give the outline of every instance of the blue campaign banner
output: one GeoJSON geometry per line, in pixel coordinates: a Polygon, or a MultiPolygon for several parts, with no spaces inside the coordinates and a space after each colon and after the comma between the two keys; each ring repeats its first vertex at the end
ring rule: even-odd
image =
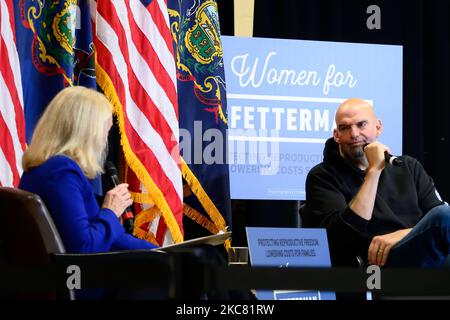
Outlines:
{"type": "MultiPolygon", "coordinates": [[[[331,263],[326,231],[325,229],[303,228],[268,228],[246,227],[251,266],[284,267],[331,267],[331,263]]],[[[336,300],[335,292],[329,292],[305,290],[291,290],[287,291],[283,290],[256,290],[256,297],[261,300],[336,300]]]]}
{"type": "Polygon", "coordinates": [[[256,38],[246,38],[222,36],[227,87],[228,121],[228,160],[229,166],[231,199],[256,199],[305,200],[305,182],[308,171],[323,160],[322,154],[325,141],[333,135],[335,110],[346,98],[357,97],[367,100],[373,105],[378,118],[382,119],[383,131],[379,141],[388,145],[393,154],[402,154],[402,46],[256,38]]]}

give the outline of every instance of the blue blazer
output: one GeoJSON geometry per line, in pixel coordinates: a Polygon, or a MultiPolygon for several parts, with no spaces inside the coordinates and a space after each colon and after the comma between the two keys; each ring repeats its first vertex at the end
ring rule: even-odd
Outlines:
{"type": "Polygon", "coordinates": [[[53,219],[68,253],[87,253],[104,252],[116,250],[141,249],[151,249],[157,247],[144,240],[138,239],[127,233],[112,210],[108,209],[100,209],[89,181],[75,161],[65,156],[58,155],[50,158],[42,164],[23,173],[19,188],[38,194],[46,205],[53,219]]]}

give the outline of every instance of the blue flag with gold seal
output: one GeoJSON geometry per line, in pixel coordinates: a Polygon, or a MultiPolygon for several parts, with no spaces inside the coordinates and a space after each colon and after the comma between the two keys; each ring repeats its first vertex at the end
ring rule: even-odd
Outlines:
{"type": "Polygon", "coordinates": [[[217,5],[214,0],[168,0],[171,30],[175,45],[176,59],[180,133],[180,151],[182,155],[182,167],[183,177],[186,183],[184,190],[184,215],[189,218],[184,220],[185,239],[193,238],[204,235],[206,230],[210,233],[216,233],[226,230],[227,226],[231,226],[231,210],[228,166],[226,162],[227,155],[226,148],[227,140],[226,131],[228,126],[227,121],[226,94],[222,46],[220,39],[220,29],[217,5]],[[201,225],[204,229],[195,227],[201,225]]]}
{"type": "Polygon", "coordinates": [[[55,95],[66,86],[80,85],[96,89],[95,68],[95,61],[88,0],[71,0],[49,1],[19,0],[14,2],[16,29],[17,47],[21,67],[23,87],[25,120],[27,141],[30,142],[35,126],[46,106],[55,95]]]}
{"type": "MultiPolygon", "coordinates": [[[[14,2],[14,9],[16,30],[17,48],[19,56],[22,77],[26,139],[29,144],[36,125],[47,105],[59,91],[68,86],[80,85],[90,88],[96,89],[95,64],[95,58],[90,15],[89,0],[71,0],[49,1],[19,0],[14,2]]],[[[96,194],[102,194],[101,180],[97,178],[91,182],[96,194]]]]}

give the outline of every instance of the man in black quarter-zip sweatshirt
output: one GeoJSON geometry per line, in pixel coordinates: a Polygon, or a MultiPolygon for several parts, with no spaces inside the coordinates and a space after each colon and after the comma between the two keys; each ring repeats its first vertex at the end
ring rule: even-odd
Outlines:
{"type": "Polygon", "coordinates": [[[442,201],[431,179],[417,160],[408,156],[399,157],[399,164],[395,166],[385,162],[390,153],[388,147],[376,141],[383,130],[381,120],[376,118],[372,106],[362,99],[352,98],[342,103],[335,115],[336,126],[332,137],[326,143],[324,151],[324,161],[309,172],[306,182],[306,205],[302,217],[303,227],[322,227],[327,229],[328,239],[333,266],[347,266],[356,264],[356,256],[360,256],[370,264],[400,267],[437,267],[443,265],[449,253],[450,233],[450,207],[442,201]]]}

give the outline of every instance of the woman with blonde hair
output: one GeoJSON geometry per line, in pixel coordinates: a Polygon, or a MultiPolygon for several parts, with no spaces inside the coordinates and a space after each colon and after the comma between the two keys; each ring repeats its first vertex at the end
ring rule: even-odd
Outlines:
{"type": "Polygon", "coordinates": [[[104,95],[93,90],[78,86],[67,88],[59,92],[48,106],[39,121],[34,132],[31,143],[24,154],[22,163],[24,171],[19,187],[39,195],[49,209],[68,253],[90,253],[116,250],[156,248],[153,244],[136,238],[126,233],[118,218],[132,202],[127,183],[122,183],[106,193],[102,208],[97,203],[89,179],[93,179],[103,171],[103,165],[106,155],[108,133],[112,125],[112,106],[104,95]]]}

